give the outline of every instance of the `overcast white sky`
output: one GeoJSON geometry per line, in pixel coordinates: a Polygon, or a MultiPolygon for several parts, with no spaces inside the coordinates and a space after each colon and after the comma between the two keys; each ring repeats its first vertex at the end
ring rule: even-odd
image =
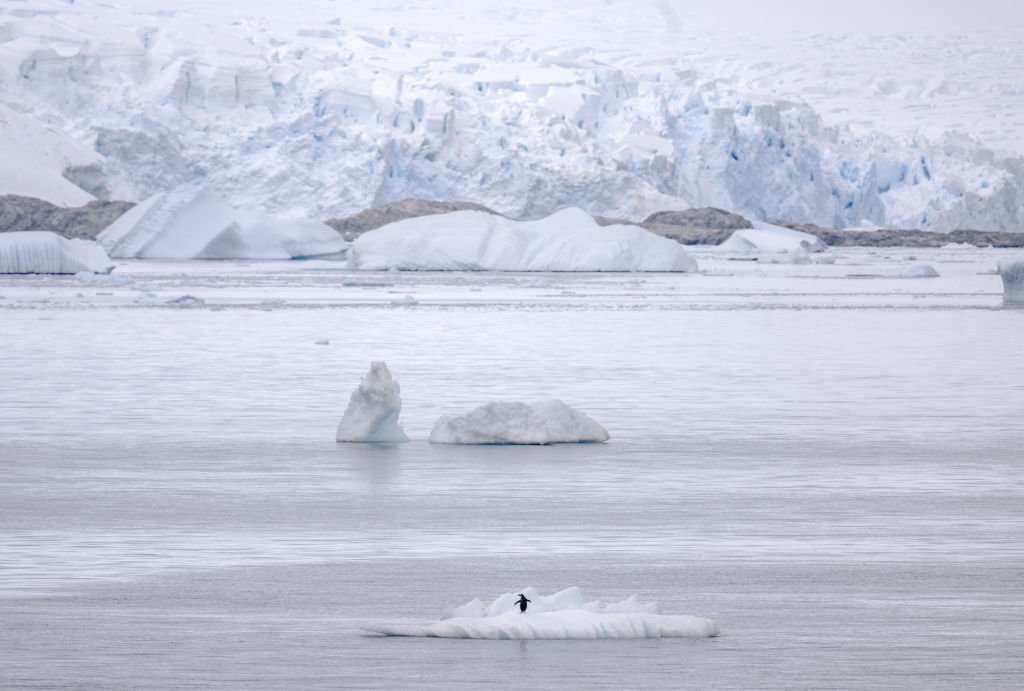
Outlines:
{"type": "MultiPolygon", "coordinates": [[[[687,25],[708,23],[722,29],[732,23],[746,31],[764,30],[773,33],[790,29],[808,31],[871,33],[960,33],[985,29],[1005,29],[1011,26],[1024,27],[1024,0],[700,0],[648,0],[666,10],[673,9],[687,25]]],[[[635,0],[607,0],[621,9],[635,4],[635,0]]]]}

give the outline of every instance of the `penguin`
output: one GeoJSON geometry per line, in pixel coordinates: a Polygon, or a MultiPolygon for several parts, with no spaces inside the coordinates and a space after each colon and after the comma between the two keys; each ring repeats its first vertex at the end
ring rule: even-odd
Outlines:
{"type": "Polygon", "coordinates": [[[532,601],[526,598],[524,594],[520,593],[519,596],[520,599],[515,603],[519,605],[520,613],[525,613],[527,609],[527,603],[532,602],[532,601]]]}

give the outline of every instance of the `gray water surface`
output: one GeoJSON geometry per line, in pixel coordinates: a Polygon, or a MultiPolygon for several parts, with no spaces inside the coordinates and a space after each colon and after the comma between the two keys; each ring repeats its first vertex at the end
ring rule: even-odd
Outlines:
{"type": "MultiPolygon", "coordinates": [[[[978,306],[975,292],[924,291],[919,305],[855,305],[840,309],[805,308],[862,287],[823,278],[821,291],[780,309],[764,309],[756,276],[720,309],[687,309],[664,297],[673,280],[693,293],[687,277],[657,279],[646,307],[643,286],[622,278],[550,278],[577,292],[600,289],[600,296],[517,306],[510,279],[467,276],[461,284],[426,276],[416,285],[455,285],[476,303],[397,307],[363,304],[182,310],[63,302],[73,283],[16,283],[0,290],[57,292],[46,304],[20,299],[0,310],[4,343],[0,408],[0,684],[7,687],[462,688],[1015,688],[1024,680],[1024,431],[1023,312],[978,306]],[[619,600],[635,592],[661,603],[663,612],[710,616],[723,628],[719,639],[620,641],[485,641],[381,638],[360,632],[371,622],[430,622],[448,606],[531,586],[547,593],[578,584],[587,599],[619,600]],[[597,418],[613,435],[609,444],[533,448],[435,447],[424,442],[434,418],[498,398],[527,400],[557,397],[597,418]],[[402,387],[408,445],[336,445],[334,427],[370,359],[385,359],[402,387]],[[473,287],[501,295],[482,302],[473,287]]],[[[274,275],[281,285],[301,290],[301,279],[274,275]]]]}

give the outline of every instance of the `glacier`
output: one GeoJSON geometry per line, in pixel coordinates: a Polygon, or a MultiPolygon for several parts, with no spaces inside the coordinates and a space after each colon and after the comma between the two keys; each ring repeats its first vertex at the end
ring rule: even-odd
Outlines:
{"type": "Polygon", "coordinates": [[[374,361],[356,389],[351,394],[349,403],[337,427],[336,438],[337,442],[390,443],[405,442],[409,440],[398,421],[401,411],[400,385],[394,380],[385,362],[381,361],[374,361]]]}
{"type": "Polygon", "coordinates": [[[347,244],[339,234],[328,226],[314,221],[274,218],[266,214],[235,209],[214,191],[206,187],[182,185],[169,191],[155,195],[130,210],[101,232],[96,238],[113,257],[151,259],[290,259],[335,254],[343,252],[347,244]]]}
{"type": "Polygon", "coordinates": [[[526,613],[520,613],[514,604],[519,594],[507,593],[496,598],[490,606],[486,606],[477,599],[457,608],[451,608],[440,621],[424,625],[385,624],[366,627],[368,632],[389,636],[405,636],[451,638],[534,640],[671,638],[679,637],[700,638],[720,636],[720,629],[714,621],[696,616],[659,614],[657,603],[641,603],[637,594],[617,603],[584,602],[580,589],[574,586],[548,596],[542,596],[531,586],[521,591],[531,602],[526,613]]]}
{"type": "Polygon", "coordinates": [[[50,274],[109,273],[114,267],[103,247],[94,241],[79,239],[67,239],[48,231],[22,231],[20,232],[0,233],[0,274],[50,274]]]}
{"type": "Polygon", "coordinates": [[[517,444],[540,445],[563,443],[603,442],[610,438],[608,432],[592,418],[558,400],[551,400],[530,404],[513,401],[497,401],[486,404],[465,415],[453,417],[443,416],[437,420],[430,434],[429,442],[439,444],[517,444]]]}
{"type": "Polygon", "coordinates": [[[1016,257],[998,261],[998,269],[1004,288],[1004,304],[1024,305],[1024,257],[1016,257]]]}
{"type": "MultiPolygon", "coordinates": [[[[141,5],[120,0],[100,4],[37,0],[29,7],[0,5],[0,104],[23,119],[45,124],[47,139],[61,138],[61,157],[43,159],[41,148],[17,152],[18,160],[37,161],[48,178],[31,193],[69,204],[73,195],[142,200],[185,183],[210,184],[238,207],[316,219],[345,216],[404,196],[480,203],[514,218],[538,218],[570,205],[615,218],[639,219],[654,211],[702,206],[724,207],[762,221],[775,218],[841,228],[869,224],[889,228],[1017,230],[1024,226],[1024,172],[1019,125],[1021,38],[1010,31],[957,36],[808,33],[776,39],[737,33],[731,20],[714,31],[681,22],[669,35],[650,30],[666,23],[654,6],[632,7],[615,22],[600,21],[612,10],[597,0],[578,0],[569,21],[550,3],[511,8],[506,3],[480,2],[456,21],[443,3],[426,1],[410,11],[361,1],[342,11],[326,0],[312,0],[296,15],[283,6],[159,0],[141,5]],[[83,150],[72,155],[65,139],[83,150]]],[[[13,191],[14,177],[0,175],[0,193],[13,191]]]]}
{"type": "Polygon", "coordinates": [[[354,241],[348,253],[349,268],[366,270],[523,271],[601,271],[624,272],[635,271],[690,272],[697,270],[697,263],[680,244],[636,226],[618,224],[601,226],[587,213],[577,208],[569,208],[535,221],[515,221],[482,211],[468,210],[402,220],[365,233],[354,241]]]}

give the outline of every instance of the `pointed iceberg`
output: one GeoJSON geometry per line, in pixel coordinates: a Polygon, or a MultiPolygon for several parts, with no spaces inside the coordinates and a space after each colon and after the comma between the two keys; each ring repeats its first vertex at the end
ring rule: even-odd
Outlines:
{"type": "Polygon", "coordinates": [[[1004,304],[1024,305],[1024,257],[1014,257],[998,261],[998,269],[1004,286],[1004,304]]]}
{"type": "Polygon", "coordinates": [[[377,361],[371,363],[371,368],[351,395],[349,404],[337,428],[336,441],[341,442],[405,442],[409,440],[398,421],[401,410],[400,386],[393,378],[385,362],[377,361]]]}
{"type": "Polygon", "coordinates": [[[344,239],[327,225],[314,221],[276,218],[262,213],[235,209],[211,189],[185,185],[151,197],[129,211],[104,230],[97,238],[113,257],[152,259],[292,259],[341,253],[346,247],[344,239]]]}

